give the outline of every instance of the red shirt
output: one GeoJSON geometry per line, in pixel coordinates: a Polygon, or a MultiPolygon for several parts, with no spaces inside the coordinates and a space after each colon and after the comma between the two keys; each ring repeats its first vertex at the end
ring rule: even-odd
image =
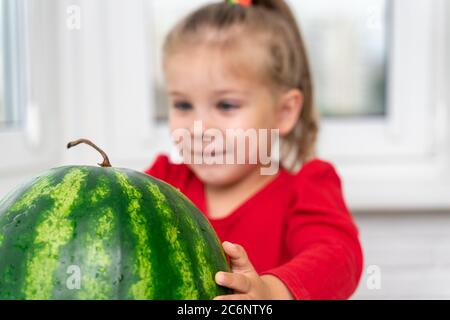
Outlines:
{"type": "Polygon", "coordinates": [[[278,277],[289,289],[296,299],[348,299],[355,290],[361,277],[362,267],[362,252],[358,236],[358,231],[344,201],[340,178],[331,164],[318,159],[313,160],[303,165],[297,174],[293,174],[280,167],[280,174],[226,217],[219,219],[209,218],[207,208],[203,182],[184,164],[172,164],[166,155],[159,155],[153,165],[145,172],[170,184],[179,189],[205,214],[217,233],[221,241],[229,241],[243,246],[255,268],[261,274],[271,274],[278,277]]]}

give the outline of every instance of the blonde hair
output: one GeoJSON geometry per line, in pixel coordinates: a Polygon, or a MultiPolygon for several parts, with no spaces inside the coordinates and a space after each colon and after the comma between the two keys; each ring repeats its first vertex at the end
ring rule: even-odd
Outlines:
{"type": "Polygon", "coordinates": [[[304,97],[302,111],[293,130],[282,139],[280,154],[282,163],[287,169],[294,171],[305,162],[316,156],[316,146],[319,129],[319,119],[314,103],[314,96],[311,72],[306,50],[298,24],[289,6],[282,0],[254,0],[252,5],[248,7],[222,2],[210,4],[202,7],[187,16],[170,31],[164,44],[164,62],[168,56],[183,45],[190,44],[197,45],[203,41],[217,44],[227,48],[244,36],[246,32],[251,35],[250,41],[262,40],[266,57],[266,66],[263,68],[271,84],[279,88],[299,89],[304,97]],[[211,31],[216,34],[211,36],[211,31]]]}

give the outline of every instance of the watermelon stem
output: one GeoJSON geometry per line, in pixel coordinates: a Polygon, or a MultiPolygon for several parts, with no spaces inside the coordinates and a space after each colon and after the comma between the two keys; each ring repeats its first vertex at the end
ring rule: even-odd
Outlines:
{"type": "Polygon", "coordinates": [[[73,147],[83,143],[88,145],[92,147],[96,150],[101,154],[103,158],[103,162],[102,163],[98,163],[99,166],[104,167],[112,167],[108,157],[106,153],[91,141],[87,139],[79,139],[68,143],[67,145],[67,149],[69,149],[73,147]]]}

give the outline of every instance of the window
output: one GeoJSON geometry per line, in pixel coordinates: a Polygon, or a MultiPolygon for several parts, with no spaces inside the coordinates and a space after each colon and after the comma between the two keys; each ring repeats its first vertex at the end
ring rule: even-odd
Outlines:
{"type": "Polygon", "coordinates": [[[0,129],[6,129],[15,127],[21,124],[23,118],[23,114],[26,92],[25,70],[22,62],[24,61],[24,43],[22,18],[23,12],[19,1],[9,0],[0,0],[0,15],[2,19],[0,26],[0,129]]]}
{"type": "MultiPolygon", "coordinates": [[[[4,70],[5,62],[4,64],[5,55],[4,51],[5,46],[4,41],[4,28],[3,23],[0,26],[0,76],[0,90],[0,126],[4,126],[7,121],[8,123],[8,117],[6,108],[5,103],[5,95],[4,97],[5,92],[4,87],[5,83],[4,78],[4,70]]],[[[0,16],[4,18],[4,1],[0,1],[0,16]]]]}
{"type": "Polygon", "coordinates": [[[290,4],[297,14],[309,53],[314,77],[317,103],[323,116],[328,117],[383,116],[387,113],[386,97],[388,57],[387,53],[389,45],[387,36],[390,31],[389,17],[391,10],[391,1],[383,0],[311,0],[297,1],[291,0],[290,4]]]}
{"type": "Polygon", "coordinates": [[[61,130],[57,131],[59,121],[52,121],[56,116],[55,108],[59,105],[58,96],[58,87],[56,64],[56,34],[61,28],[56,28],[56,8],[53,2],[47,2],[37,5],[34,1],[24,0],[0,0],[1,11],[0,34],[1,41],[0,60],[1,67],[0,80],[0,176],[3,179],[18,173],[25,175],[29,172],[36,172],[49,167],[49,163],[54,159],[58,145],[53,142],[60,136],[61,130]]]}

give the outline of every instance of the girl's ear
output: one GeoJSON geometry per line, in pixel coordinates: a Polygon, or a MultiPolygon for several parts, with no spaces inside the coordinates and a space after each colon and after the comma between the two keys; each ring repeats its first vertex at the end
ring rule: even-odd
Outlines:
{"type": "Polygon", "coordinates": [[[277,126],[280,131],[280,136],[286,136],[293,130],[297,123],[302,109],[304,100],[304,96],[302,92],[298,89],[292,89],[281,95],[278,106],[278,112],[277,116],[278,120],[277,126]]]}

